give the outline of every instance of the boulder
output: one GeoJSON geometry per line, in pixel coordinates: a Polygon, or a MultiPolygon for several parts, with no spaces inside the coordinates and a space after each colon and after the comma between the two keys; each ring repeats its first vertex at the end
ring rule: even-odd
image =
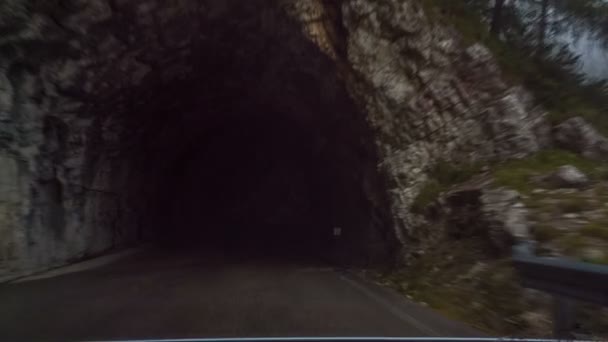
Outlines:
{"type": "Polygon", "coordinates": [[[582,188],[589,185],[590,181],[588,177],[581,171],[577,168],[571,165],[565,165],[560,167],[557,171],[551,174],[545,178],[545,181],[551,185],[558,188],[582,188]]]}
{"type": "Polygon", "coordinates": [[[530,240],[529,225],[527,219],[528,211],[521,201],[521,195],[516,191],[502,188],[498,189],[490,189],[489,188],[469,188],[457,190],[449,193],[446,203],[449,214],[447,228],[448,234],[458,238],[477,235],[487,237],[500,254],[509,254],[512,246],[517,240],[530,240]]]}
{"type": "Polygon", "coordinates": [[[602,135],[590,124],[580,117],[574,117],[555,127],[553,137],[556,145],[560,147],[580,154],[588,158],[599,160],[608,160],[608,139],[602,135]]]}
{"type": "Polygon", "coordinates": [[[495,108],[491,108],[487,110],[488,120],[488,128],[495,140],[495,152],[499,158],[522,158],[530,155],[550,146],[550,133],[551,129],[544,119],[544,113],[533,110],[529,94],[523,88],[515,87],[508,90],[505,95],[495,102],[495,108]]]}
{"type": "Polygon", "coordinates": [[[488,236],[493,245],[503,254],[510,253],[512,245],[519,240],[526,240],[530,239],[529,225],[527,220],[528,212],[527,208],[521,202],[521,197],[518,191],[501,188],[499,189],[489,189],[484,191],[481,197],[483,220],[487,224],[488,230],[488,236]]]}

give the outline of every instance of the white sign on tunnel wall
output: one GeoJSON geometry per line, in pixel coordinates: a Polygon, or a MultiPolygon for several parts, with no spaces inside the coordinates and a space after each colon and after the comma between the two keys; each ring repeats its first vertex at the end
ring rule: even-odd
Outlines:
{"type": "Polygon", "coordinates": [[[340,227],[334,227],[333,230],[333,234],[336,238],[337,237],[341,236],[342,232],[342,228],[340,227]]]}

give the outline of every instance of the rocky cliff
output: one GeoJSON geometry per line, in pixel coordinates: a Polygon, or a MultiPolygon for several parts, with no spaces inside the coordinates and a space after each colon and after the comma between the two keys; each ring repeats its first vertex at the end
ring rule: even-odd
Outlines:
{"type": "Polygon", "coordinates": [[[416,226],[410,211],[411,204],[426,179],[427,172],[439,160],[462,162],[478,160],[497,160],[524,157],[551,145],[551,127],[544,121],[545,115],[541,108],[536,107],[532,98],[523,88],[509,87],[502,79],[500,71],[490,52],[481,44],[467,45],[454,30],[433,21],[426,15],[420,1],[388,0],[373,1],[359,0],[335,2],[334,1],[300,1],[302,8],[315,8],[316,17],[300,15],[309,35],[320,47],[344,66],[344,72],[351,95],[366,112],[368,121],[375,131],[375,141],[381,157],[380,168],[388,180],[392,215],[396,232],[404,244],[408,232],[416,226]]]}
{"type": "MultiPolygon", "coordinates": [[[[459,161],[521,158],[550,144],[543,115],[523,89],[507,87],[489,51],[479,44],[467,46],[457,33],[426,16],[418,0],[295,0],[291,1],[157,0],[69,0],[57,1],[13,0],[0,3],[0,185],[0,262],[14,269],[35,269],[63,263],[158,235],[150,214],[168,209],[160,199],[177,195],[169,185],[181,177],[219,177],[236,168],[248,173],[245,160],[257,152],[242,154],[254,130],[276,135],[278,141],[292,141],[273,154],[277,159],[311,154],[309,159],[275,167],[331,175],[328,182],[317,182],[315,177],[273,176],[266,187],[234,187],[222,203],[244,197],[229,215],[249,218],[253,212],[272,211],[274,216],[320,217],[307,223],[315,226],[327,216],[345,226],[362,226],[352,238],[387,247],[394,238],[404,247],[417,223],[410,213],[411,203],[425,181],[428,170],[439,160],[459,161]],[[220,150],[231,144],[216,137],[215,144],[206,141],[238,120],[242,132],[225,135],[240,142],[212,160],[231,167],[186,175],[176,172],[200,144],[220,150]],[[310,189],[334,189],[304,203],[295,200],[310,189]],[[291,134],[294,126],[307,128],[306,135],[291,134]],[[322,171],[308,165],[330,165],[322,171]],[[291,189],[282,194],[265,189],[291,189]],[[290,192],[300,194],[290,203],[290,192]]],[[[184,225],[183,221],[167,221],[167,225],[184,225]]],[[[205,184],[196,193],[205,193],[205,184]]]]}

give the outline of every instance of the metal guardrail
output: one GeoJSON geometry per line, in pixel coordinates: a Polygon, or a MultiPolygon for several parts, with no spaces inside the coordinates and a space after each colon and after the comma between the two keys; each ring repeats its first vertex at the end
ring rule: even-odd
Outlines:
{"type": "Polygon", "coordinates": [[[552,294],[555,298],[554,325],[554,333],[557,338],[569,338],[574,324],[574,313],[575,301],[582,301],[608,307],[608,266],[597,265],[560,258],[541,257],[534,255],[535,246],[533,242],[523,242],[513,247],[513,263],[522,280],[523,286],[552,294]]]}

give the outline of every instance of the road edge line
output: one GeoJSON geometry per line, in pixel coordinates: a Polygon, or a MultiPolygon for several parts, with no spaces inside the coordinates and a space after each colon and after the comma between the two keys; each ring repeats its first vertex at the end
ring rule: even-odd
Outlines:
{"type": "Polygon", "coordinates": [[[410,324],[422,332],[428,334],[432,337],[443,337],[443,335],[431,328],[427,326],[397,307],[387,300],[359,283],[355,280],[350,278],[343,273],[339,273],[339,278],[368,297],[372,299],[401,320],[410,324]]]}

